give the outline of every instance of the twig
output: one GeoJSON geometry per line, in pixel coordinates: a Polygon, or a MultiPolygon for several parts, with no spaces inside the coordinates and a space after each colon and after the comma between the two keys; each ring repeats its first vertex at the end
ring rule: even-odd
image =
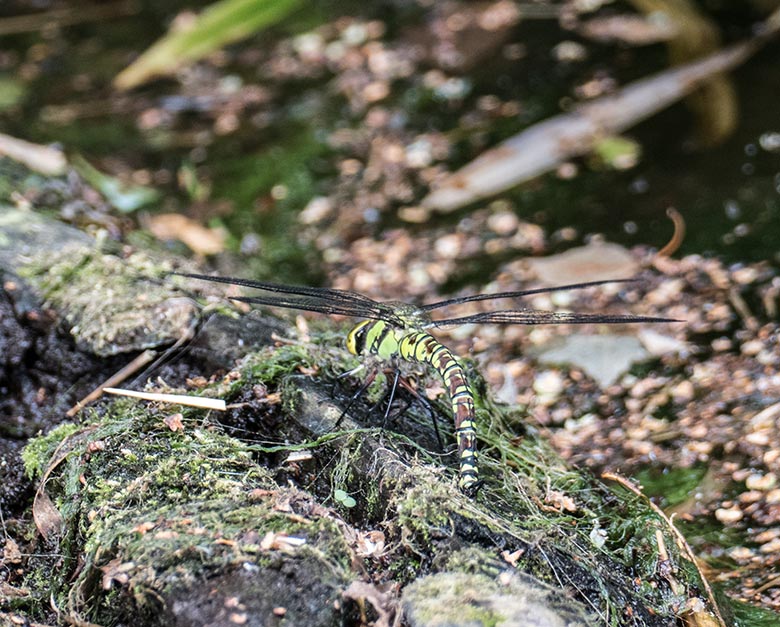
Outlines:
{"type": "Polygon", "coordinates": [[[106,387],[114,387],[139,370],[155,358],[157,352],[150,350],[146,350],[112,376],[107,379],[104,383],[96,388],[67,411],[66,416],[70,418],[74,416],[85,406],[100,397],[106,387]]]}
{"type": "Polygon", "coordinates": [[[174,394],[154,393],[145,392],[113,388],[103,388],[103,392],[116,395],[137,398],[144,400],[182,405],[223,411],[227,410],[225,400],[206,397],[174,394]]]}
{"type": "Polygon", "coordinates": [[[673,235],[667,244],[658,251],[657,255],[666,257],[670,256],[679,249],[685,237],[686,231],[686,224],[682,215],[673,207],[668,207],[665,214],[672,220],[674,228],[673,235]]]}
{"type": "Polygon", "coordinates": [[[711,587],[697,561],[693,551],[683,535],[675,526],[670,518],[638,488],[627,479],[615,473],[609,472],[605,472],[600,476],[604,479],[612,480],[618,483],[633,493],[645,500],[650,507],[660,518],[666,522],[670,531],[674,537],[684,557],[690,561],[696,569],[700,577],[704,589],[711,605],[714,614],[720,627],[728,627],[723,618],[711,587]]]}
{"type": "Polygon", "coordinates": [[[70,7],[66,6],[48,11],[4,18],[0,19],[0,35],[5,35],[39,31],[45,27],[51,25],[62,27],[92,21],[103,21],[109,19],[131,15],[138,13],[139,5],[135,0],[121,0],[112,3],[89,6],[70,7]]]}
{"type": "Polygon", "coordinates": [[[728,292],[728,298],[737,313],[743,321],[746,327],[751,330],[757,330],[760,324],[750,310],[748,305],[736,287],[731,287],[728,292]]]}

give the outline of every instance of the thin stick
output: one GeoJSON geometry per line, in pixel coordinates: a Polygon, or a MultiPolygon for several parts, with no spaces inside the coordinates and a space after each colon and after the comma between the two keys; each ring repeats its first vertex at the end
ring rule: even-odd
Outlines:
{"type": "Polygon", "coordinates": [[[116,395],[142,399],[152,401],[189,406],[207,409],[212,409],[222,411],[226,411],[226,404],[224,400],[212,398],[186,395],[157,393],[153,393],[113,388],[103,388],[103,392],[116,395]]]}
{"type": "Polygon", "coordinates": [[[96,388],[67,411],[66,416],[70,418],[74,416],[85,406],[98,398],[102,395],[104,388],[116,386],[153,360],[157,352],[150,350],[146,350],[109,378],[100,386],[96,388]]]}
{"type": "Polygon", "coordinates": [[[600,476],[604,479],[612,480],[618,483],[633,493],[644,499],[650,507],[660,518],[666,522],[670,530],[683,554],[695,567],[701,579],[702,585],[707,595],[716,619],[721,627],[727,627],[719,609],[718,605],[711,587],[700,567],[690,546],[683,535],[675,526],[670,518],[638,488],[627,479],[615,473],[609,472],[605,472],[600,476]]]}
{"type": "Polygon", "coordinates": [[[39,31],[49,25],[55,25],[60,27],[93,21],[102,21],[135,14],[139,11],[139,4],[134,0],[121,0],[109,4],[101,5],[59,8],[48,11],[10,17],[0,18],[0,35],[5,35],[39,31]]]}
{"type": "Polygon", "coordinates": [[[670,256],[679,249],[685,237],[686,231],[686,224],[682,215],[673,207],[669,207],[665,214],[672,220],[674,228],[673,234],[670,240],[663,248],[658,251],[657,255],[666,257],[670,256]]]}

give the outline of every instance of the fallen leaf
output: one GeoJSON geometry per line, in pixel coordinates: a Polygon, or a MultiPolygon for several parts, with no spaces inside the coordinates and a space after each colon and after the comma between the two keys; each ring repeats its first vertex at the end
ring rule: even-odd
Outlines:
{"type": "Polygon", "coordinates": [[[624,335],[594,335],[575,334],[555,339],[548,348],[541,348],[538,354],[539,363],[554,365],[567,364],[577,366],[598,382],[601,387],[605,387],[614,382],[621,375],[629,369],[633,363],[645,360],[650,356],[636,337],[624,335]]]}
{"type": "Polygon", "coordinates": [[[567,283],[577,283],[610,278],[620,279],[632,277],[638,272],[639,265],[635,258],[623,246],[613,243],[595,241],[584,246],[572,248],[560,254],[537,258],[531,258],[527,261],[541,281],[549,285],[559,285],[567,283]]]}
{"type": "Polygon", "coordinates": [[[33,516],[36,527],[45,539],[48,540],[55,535],[59,535],[62,531],[64,520],[62,516],[44,489],[43,483],[36,493],[33,504],[33,516]]]}
{"type": "Polygon", "coordinates": [[[169,429],[174,432],[180,431],[184,431],[184,426],[182,420],[184,415],[180,413],[175,413],[165,417],[164,422],[169,429]]]}
{"type": "Polygon", "coordinates": [[[450,212],[478,200],[492,196],[556,168],[564,161],[590,153],[598,140],[608,135],[619,134],[693,92],[715,76],[736,67],[747,59],[780,28],[780,20],[774,15],[764,22],[757,36],[714,53],[636,81],[615,93],[592,100],[568,112],[542,120],[483,153],[457,171],[444,177],[422,201],[421,206],[443,212],[450,212]]]}
{"type": "Polygon", "coordinates": [[[143,220],[144,226],[156,237],[161,240],[177,240],[182,242],[196,253],[204,255],[213,255],[223,251],[225,244],[225,235],[223,231],[216,229],[210,229],[187,217],[180,214],[167,213],[148,216],[143,220]]]}
{"type": "Polygon", "coordinates": [[[9,537],[7,538],[4,546],[2,564],[16,564],[21,562],[22,556],[16,541],[9,537]]]}
{"type": "Polygon", "coordinates": [[[130,579],[129,572],[135,568],[135,563],[131,561],[129,562],[122,562],[120,558],[116,558],[100,568],[103,573],[102,580],[102,589],[109,590],[115,582],[121,585],[126,585],[130,579]]]}
{"type": "Polygon", "coordinates": [[[246,37],[278,22],[284,18],[300,4],[300,0],[278,0],[271,2],[264,0],[221,0],[208,6],[200,15],[174,21],[174,28],[149,48],[142,55],[115,78],[114,84],[119,89],[130,89],[156,76],[172,74],[181,67],[201,58],[217,49],[246,37]]]}
{"type": "Polygon", "coordinates": [[[13,599],[23,598],[30,595],[30,591],[25,588],[17,588],[5,582],[0,582],[0,600],[7,601],[13,599]]]}

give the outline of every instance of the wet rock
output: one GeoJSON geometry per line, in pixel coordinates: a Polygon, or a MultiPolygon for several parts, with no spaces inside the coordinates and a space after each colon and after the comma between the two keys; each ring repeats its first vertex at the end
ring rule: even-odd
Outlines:
{"type": "Polygon", "coordinates": [[[603,387],[609,385],[630,368],[633,363],[645,360],[650,356],[636,337],[615,335],[593,335],[574,334],[555,340],[550,347],[541,349],[538,356],[541,363],[550,364],[567,364],[576,366],[592,377],[603,387]]]}
{"type": "Polygon", "coordinates": [[[481,627],[488,624],[500,626],[522,625],[526,627],[585,627],[590,624],[582,606],[568,598],[559,591],[555,591],[529,576],[522,577],[504,572],[496,579],[480,574],[442,572],[419,579],[405,588],[402,602],[405,613],[412,627],[481,627]]]}
{"type": "MultiPolygon", "coordinates": [[[[170,286],[153,278],[154,272],[160,270],[153,261],[144,255],[138,254],[123,257],[102,252],[96,241],[78,230],[32,212],[8,208],[0,215],[0,268],[19,282],[19,276],[31,288],[39,304],[45,302],[69,330],[77,346],[83,351],[102,357],[170,344],[188,333],[196,318],[197,311],[193,301],[175,294],[170,286]]],[[[10,292],[18,315],[29,308],[29,292],[23,288],[10,292]]]]}

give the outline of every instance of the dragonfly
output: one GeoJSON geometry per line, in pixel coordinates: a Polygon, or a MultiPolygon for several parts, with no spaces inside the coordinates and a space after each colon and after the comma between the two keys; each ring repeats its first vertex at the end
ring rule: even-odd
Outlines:
{"type": "Polygon", "coordinates": [[[422,305],[415,305],[400,301],[377,301],[357,292],[332,288],[287,285],[236,278],[187,273],[172,273],[182,277],[255,289],[263,293],[258,295],[229,297],[233,300],[253,305],[277,307],[363,319],[347,333],[345,341],[347,351],[356,356],[366,358],[374,357],[383,362],[397,364],[399,360],[427,365],[437,372],[443,381],[450,403],[459,458],[458,488],[467,495],[473,496],[481,485],[477,462],[477,439],[474,396],[463,367],[451,350],[429,333],[428,329],[467,324],[576,324],[655,323],[676,321],[669,318],[624,314],[576,313],[521,308],[481,312],[454,318],[432,318],[431,312],[442,308],[481,301],[520,298],[532,295],[634,281],[634,279],[613,279],[584,282],[566,285],[496,293],[487,293],[458,297],[422,305]]]}

